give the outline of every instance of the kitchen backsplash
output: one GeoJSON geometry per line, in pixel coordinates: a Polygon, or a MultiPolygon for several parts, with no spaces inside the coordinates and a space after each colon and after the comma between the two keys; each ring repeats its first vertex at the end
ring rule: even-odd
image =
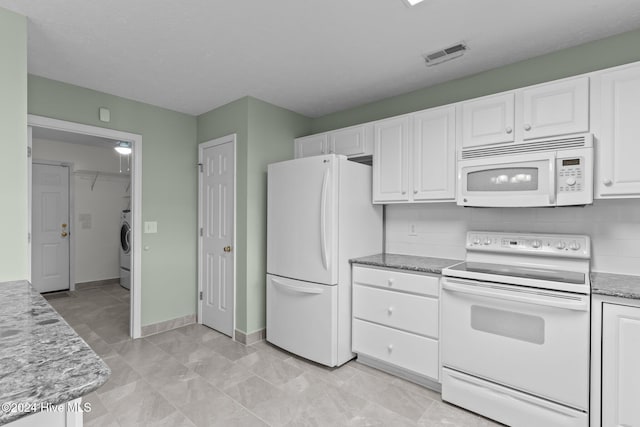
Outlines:
{"type": "Polygon", "coordinates": [[[596,200],[592,206],[553,208],[464,208],[451,203],[439,203],[416,205],[386,205],[386,252],[413,255],[460,259],[464,259],[466,231],[473,230],[577,234],[586,234],[592,238],[592,271],[640,275],[640,199],[620,199],[616,200],[596,200]]]}

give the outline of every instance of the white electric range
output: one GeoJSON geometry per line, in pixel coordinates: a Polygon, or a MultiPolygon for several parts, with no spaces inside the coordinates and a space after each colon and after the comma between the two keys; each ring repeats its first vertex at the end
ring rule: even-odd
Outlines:
{"type": "Polygon", "coordinates": [[[511,426],[565,426],[569,427],[588,426],[589,392],[590,294],[589,266],[590,262],[590,240],[588,236],[483,232],[467,232],[466,261],[443,270],[442,289],[442,399],[511,426]]]}

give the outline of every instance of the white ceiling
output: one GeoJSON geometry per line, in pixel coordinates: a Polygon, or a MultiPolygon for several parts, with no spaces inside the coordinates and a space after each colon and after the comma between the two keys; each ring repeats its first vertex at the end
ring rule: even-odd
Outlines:
{"type": "Polygon", "coordinates": [[[253,96],[311,117],[315,117],[396,95],[640,27],[640,0],[427,0],[411,9],[400,0],[0,0],[0,6],[29,16],[29,43],[28,66],[30,73],[191,114],[197,115],[246,95],[253,96]],[[462,41],[466,41],[470,49],[462,58],[436,67],[426,67],[420,55],[462,41]]]}

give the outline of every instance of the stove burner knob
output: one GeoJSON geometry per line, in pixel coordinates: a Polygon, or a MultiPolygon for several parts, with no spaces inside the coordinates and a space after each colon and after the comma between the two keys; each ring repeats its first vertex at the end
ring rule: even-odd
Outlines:
{"type": "Polygon", "coordinates": [[[569,248],[570,249],[576,251],[580,249],[581,247],[581,245],[577,242],[573,241],[575,242],[570,243],[569,248]]]}
{"type": "Polygon", "coordinates": [[[556,248],[561,250],[565,248],[566,247],[566,243],[564,241],[560,241],[556,244],[556,248]]]}
{"type": "Polygon", "coordinates": [[[476,238],[473,240],[473,244],[475,245],[479,245],[481,242],[482,241],[478,238],[476,238]]]}
{"type": "Polygon", "coordinates": [[[531,242],[531,246],[535,249],[537,249],[541,247],[542,243],[540,240],[534,240],[531,242]]]}
{"type": "Polygon", "coordinates": [[[491,239],[487,237],[487,238],[484,239],[483,244],[486,245],[490,245],[491,243],[491,239]]]}

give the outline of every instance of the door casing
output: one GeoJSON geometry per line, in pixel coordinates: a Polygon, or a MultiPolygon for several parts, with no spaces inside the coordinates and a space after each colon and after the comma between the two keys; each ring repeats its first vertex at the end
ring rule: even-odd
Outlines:
{"type": "MultiPolygon", "coordinates": [[[[28,134],[28,146],[31,147],[31,138],[32,132],[30,128],[37,127],[100,137],[114,140],[131,142],[133,151],[132,180],[131,192],[133,224],[134,230],[133,239],[131,301],[130,308],[130,337],[135,338],[141,337],[141,324],[142,272],[141,266],[142,250],[142,136],[137,134],[61,120],[29,114],[27,118],[28,134]]],[[[28,213],[31,218],[32,181],[29,177],[28,195],[29,199],[28,213]]],[[[28,258],[32,256],[31,239],[29,239],[28,248],[28,258]]],[[[28,170],[31,175],[32,158],[28,157],[28,170]]],[[[32,233],[30,221],[29,222],[28,235],[32,233]]],[[[29,261],[29,275],[32,266],[29,261]]]]}

